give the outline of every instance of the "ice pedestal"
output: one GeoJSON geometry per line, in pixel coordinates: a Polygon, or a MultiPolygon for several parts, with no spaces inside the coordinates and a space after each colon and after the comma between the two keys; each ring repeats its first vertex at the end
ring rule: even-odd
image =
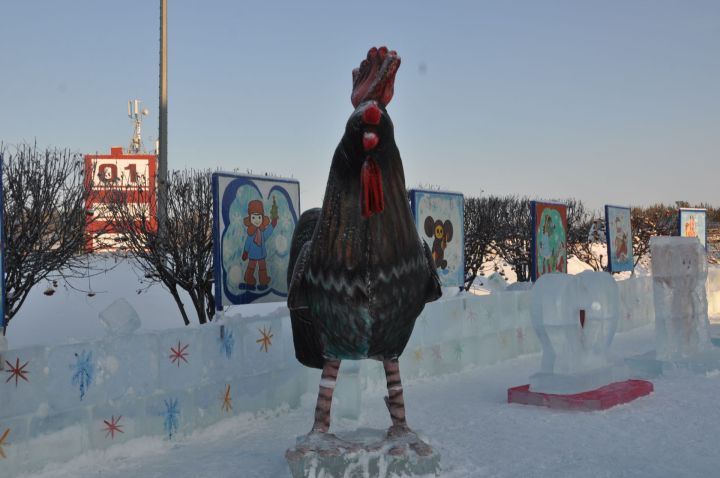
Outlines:
{"type": "Polygon", "coordinates": [[[619,316],[619,295],[616,282],[609,274],[598,272],[584,272],[575,276],[563,274],[548,274],[540,277],[532,290],[531,303],[531,315],[533,327],[540,341],[543,351],[541,371],[530,378],[530,390],[539,393],[569,394],[578,393],[598,388],[613,382],[624,380],[628,377],[624,367],[612,364],[609,359],[609,349],[616,330],[619,316]]]}
{"type": "Polygon", "coordinates": [[[335,477],[351,478],[440,475],[440,454],[433,450],[414,433],[402,434],[398,436],[389,436],[385,430],[368,429],[362,428],[355,431],[336,435],[328,434],[314,434],[298,437],[296,445],[286,451],[286,458],[293,478],[328,478],[335,477]]]}
{"type": "Polygon", "coordinates": [[[625,360],[633,373],[642,377],[651,377],[677,370],[684,370],[697,373],[702,373],[720,369],[720,349],[713,346],[710,336],[706,284],[708,269],[704,248],[696,238],[674,237],[656,237],[651,239],[653,282],[653,297],[655,312],[656,350],[625,360]]]}

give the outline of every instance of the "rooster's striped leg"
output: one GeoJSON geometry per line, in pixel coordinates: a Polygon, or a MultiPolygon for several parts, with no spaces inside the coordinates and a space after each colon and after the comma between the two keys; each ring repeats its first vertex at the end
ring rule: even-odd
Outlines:
{"type": "Polygon", "coordinates": [[[314,424],[312,430],[314,432],[320,432],[324,433],[328,432],[330,424],[330,415],[333,393],[341,361],[326,359],[324,363],[315,413],[314,424]]]}
{"type": "Polygon", "coordinates": [[[386,404],[390,413],[392,422],[394,426],[406,426],[405,408],[403,394],[403,390],[400,376],[398,358],[383,360],[387,384],[388,394],[385,398],[386,404]]]}

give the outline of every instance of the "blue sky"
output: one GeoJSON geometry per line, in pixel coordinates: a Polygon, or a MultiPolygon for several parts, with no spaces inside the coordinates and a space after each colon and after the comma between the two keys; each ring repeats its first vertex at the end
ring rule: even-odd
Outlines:
{"type": "MultiPolygon", "coordinates": [[[[649,1],[282,1],[169,0],[169,168],[220,168],[292,176],[301,182],[302,209],[320,205],[332,156],[350,112],[351,70],[358,65],[370,46],[386,44],[402,57],[394,99],[387,109],[394,121],[408,186],[431,185],[473,196],[481,194],[516,194],[550,198],[577,197],[594,209],[606,204],[646,204],[682,200],[720,204],[717,183],[720,178],[720,1],[649,1]]],[[[112,145],[127,145],[132,131],[125,107],[128,99],[141,98],[152,113],[143,126],[146,147],[157,137],[159,0],[35,0],[0,4],[0,140],[11,145],[25,140],[87,152],[107,152],[112,145]]]]}

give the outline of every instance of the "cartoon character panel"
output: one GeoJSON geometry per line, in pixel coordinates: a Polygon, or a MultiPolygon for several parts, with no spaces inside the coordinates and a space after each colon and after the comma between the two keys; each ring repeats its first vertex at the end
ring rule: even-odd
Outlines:
{"type": "Polygon", "coordinates": [[[631,208],[627,207],[605,205],[606,232],[608,253],[608,264],[610,272],[632,271],[634,267],[634,261],[632,247],[631,208]]]}
{"type": "Polygon", "coordinates": [[[531,278],[535,282],[542,274],[557,272],[567,273],[567,209],[564,205],[555,203],[531,201],[532,242],[531,253],[532,257],[531,278]]]}
{"type": "Polygon", "coordinates": [[[216,305],[219,310],[226,305],[264,302],[285,301],[287,296],[287,274],[292,236],[298,219],[299,203],[299,183],[293,180],[222,173],[214,173],[213,178],[214,224],[213,228],[215,287],[216,305]]]}
{"type": "Polygon", "coordinates": [[[707,248],[706,241],[706,209],[679,208],[679,235],[682,237],[698,237],[702,245],[707,248]]]}
{"type": "Polygon", "coordinates": [[[464,279],[464,198],[462,194],[442,191],[430,191],[414,189],[409,191],[409,196],[418,234],[429,246],[443,287],[458,287],[463,285],[464,279]]]}

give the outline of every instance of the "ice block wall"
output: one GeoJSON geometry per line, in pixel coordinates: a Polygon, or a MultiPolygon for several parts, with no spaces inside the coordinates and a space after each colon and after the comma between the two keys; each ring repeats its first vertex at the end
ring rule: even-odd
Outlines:
{"type": "MultiPolygon", "coordinates": [[[[289,317],[284,307],[270,315],[247,317],[235,315],[225,317],[222,326],[216,322],[204,326],[111,336],[103,340],[50,347],[30,347],[3,351],[0,387],[0,436],[9,430],[2,448],[6,459],[0,459],[2,475],[38,469],[48,462],[69,459],[87,450],[100,449],[142,436],[163,436],[170,440],[239,413],[284,407],[297,408],[304,393],[316,394],[320,371],[303,367],[295,361],[289,317]]],[[[463,294],[427,305],[400,360],[404,378],[439,375],[541,351],[530,320],[530,290],[496,292],[486,296],[463,294]]],[[[361,406],[358,390],[369,385],[384,384],[385,377],[380,363],[368,360],[341,369],[333,412],[355,417],[361,406]]],[[[619,331],[652,322],[652,283],[649,277],[620,281],[621,314],[619,331]]]]}

